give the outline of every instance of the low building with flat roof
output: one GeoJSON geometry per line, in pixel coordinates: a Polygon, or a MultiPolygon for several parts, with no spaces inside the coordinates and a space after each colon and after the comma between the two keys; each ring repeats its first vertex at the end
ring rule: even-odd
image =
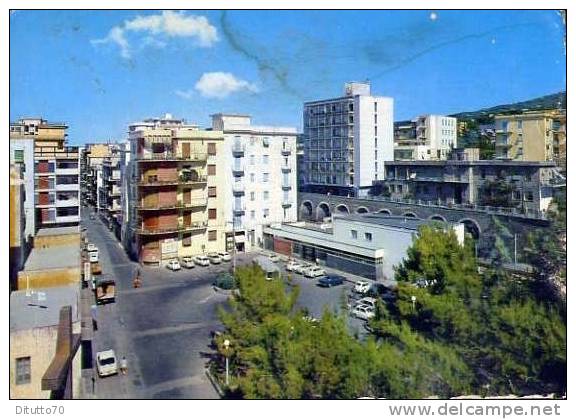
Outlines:
{"type": "MultiPolygon", "coordinates": [[[[16,399],[47,399],[53,396],[51,390],[44,390],[42,384],[43,379],[57,354],[57,342],[61,327],[61,309],[67,306],[71,307],[71,326],[73,335],[79,336],[81,326],[79,306],[79,289],[75,286],[63,286],[65,287],[44,288],[31,291],[15,291],[10,294],[10,397],[16,399]]],[[[80,353],[76,352],[79,343],[75,341],[73,345],[72,374],[72,396],[78,395],[80,389],[81,359],[80,353]]]]}
{"type": "MultiPolygon", "coordinates": [[[[394,278],[394,267],[402,262],[420,227],[438,222],[404,217],[389,216],[381,214],[368,214],[364,215],[334,215],[332,224],[319,225],[302,222],[272,225],[264,229],[264,248],[292,257],[296,257],[367,278],[380,281],[390,280],[394,278]]],[[[445,224],[447,228],[453,229],[460,243],[464,242],[464,224],[445,224]]]]}

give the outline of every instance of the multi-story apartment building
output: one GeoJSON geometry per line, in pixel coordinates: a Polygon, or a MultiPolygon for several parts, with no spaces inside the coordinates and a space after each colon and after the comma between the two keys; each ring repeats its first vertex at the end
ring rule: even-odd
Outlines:
{"type": "Polygon", "coordinates": [[[133,188],[129,190],[129,250],[142,264],[161,265],[172,259],[225,249],[225,217],[224,208],[226,172],[223,133],[219,131],[205,131],[167,114],[164,118],[150,119],[129,126],[131,170],[133,188]]]}
{"type": "Polygon", "coordinates": [[[99,201],[103,218],[107,222],[110,229],[119,237],[121,224],[118,218],[121,213],[122,208],[121,203],[121,167],[124,150],[122,144],[110,144],[109,151],[109,155],[103,159],[101,179],[102,179],[102,185],[99,189],[99,201]]]}
{"type": "Polygon", "coordinates": [[[466,149],[465,151],[454,153],[454,159],[443,161],[404,161],[386,162],[387,173],[385,179],[375,183],[376,194],[385,196],[392,199],[407,200],[423,204],[446,205],[478,207],[491,207],[506,208],[522,213],[537,215],[547,210],[553,196],[553,188],[562,184],[565,180],[558,173],[553,162],[526,162],[495,160],[479,160],[479,149],[466,149]]]}
{"type": "Polygon", "coordinates": [[[23,165],[19,164],[10,164],[10,170],[9,213],[9,261],[10,269],[9,274],[10,290],[16,289],[18,271],[22,268],[25,260],[27,247],[25,233],[26,221],[24,207],[25,194],[24,185],[24,181],[22,177],[23,165]]]}
{"type": "Polygon", "coordinates": [[[495,116],[496,140],[496,158],[526,161],[556,161],[560,162],[562,143],[565,151],[565,113],[557,110],[546,110],[544,111],[533,111],[521,113],[495,116]]]}
{"type": "Polygon", "coordinates": [[[251,125],[251,116],[224,114],[214,114],[212,118],[212,130],[223,131],[225,140],[224,147],[225,163],[223,176],[226,182],[226,189],[222,191],[227,232],[227,250],[248,251],[255,246],[262,246],[262,227],[273,223],[297,221],[296,189],[297,185],[296,176],[296,128],[284,127],[258,126],[251,125]]]}
{"type": "Polygon", "coordinates": [[[25,221],[24,236],[26,241],[30,242],[36,231],[35,198],[35,175],[34,152],[34,142],[27,138],[14,138],[11,134],[10,141],[10,163],[19,166],[25,195],[23,200],[24,206],[24,213],[25,221]]]}
{"type": "Polygon", "coordinates": [[[350,82],[345,84],[345,95],[337,98],[308,102],[304,104],[303,120],[304,132],[304,185],[302,190],[321,193],[361,195],[371,186],[373,180],[383,179],[384,173],[384,161],[391,161],[393,157],[393,98],[372,96],[369,83],[350,82]]]}
{"type": "Polygon", "coordinates": [[[43,227],[68,226],[77,226],[80,220],[79,181],[79,158],[78,147],[66,146],[66,135],[67,125],[60,123],[51,123],[39,118],[26,118],[10,124],[10,139],[32,141],[34,149],[34,205],[35,229],[43,227]]]}
{"type": "Polygon", "coordinates": [[[410,121],[401,121],[394,123],[394,160],[446,160],[449,156],[451,150],[457,147],[457,139],[458,123],[456,118],[439,115],[424,115],[410,121]]]}
{"type": "Polygon", "coordinates": [[[103,165],[105,160],[111,156],[112,149],[118,145],[108,143],[96,143],[86,144],[82,151],[81,161],[82,173],[82,197],[87,205],[90,205],[100,211],[105,212],[107,195],[102,192],[103,184],[103,165]]]}

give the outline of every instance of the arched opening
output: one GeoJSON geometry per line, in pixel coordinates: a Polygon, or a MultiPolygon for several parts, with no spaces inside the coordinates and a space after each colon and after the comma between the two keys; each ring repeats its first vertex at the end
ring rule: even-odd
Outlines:
{"type": "Polygon", "coordinates": [[[392,215],[391,211],[387,209],[382,209],[377,212],[379,214],[389,215],[392,215]]]}
{"type": "Polygon", "coordinates": [[[336,213],[341,214],[349,214],[350,212],[347,206],[343,204],[341,204],[336,207],[336,213]]]}
{"type": "Polygon", "coordinates": [[[463,219],[458,222],[464,224],[465,230],[465,232],[469,234],[474,240],[478,240],[480,236],[481,230],[479,225],[478,222],[472,219],[463,219]]]}
{"type": "Polygon", "coordinates": [[[365,207],[359,207],[358,209],[357,207],[356,213],[359,214],[365,214],[369,212],[367,208],[365,207]]]}
{"type": "Polygon", "coordinates": [[[430,220],[440,221],[445,223],[447,220],[443,216],[436,214],[429,217],[430,220]]]}
{"type": "Polygon", "coordinates": [[[405,212],[403,215],[404,217],[409,218],[418,218],[416,214],[413,212],[405,212]]]}
{"type": "Polygon", "coordinates": [[[323,202],[317,206],[316,211],[316,220],[318,221],[322,221],[326,218],[331,216],[331,212],[329,207],[327,203],[323,202]]]}
{"type": "Polygon", "coordinates": [[[313,208],[312,203],[309,201],[305,201],[301,204],[300,209],[300,218],[303,219],[308,219],[308,220],[312,218],[313,208]]]}

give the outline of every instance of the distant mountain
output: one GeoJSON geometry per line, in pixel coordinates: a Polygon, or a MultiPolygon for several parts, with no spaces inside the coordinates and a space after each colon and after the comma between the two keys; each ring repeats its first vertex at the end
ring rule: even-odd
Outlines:
{"type": "Polygon", "coordinates": [[[475,119],[482,123],[488,123],[493,121],[493,114],[510,113],[514,113],[524,111],[530,111],[544,109],[566,109],[566,92],[564,91],[521,102],[510,104],[500,105],[475,111],[463,112],[451,115],[450,116],[460,119],[475,119]]]}

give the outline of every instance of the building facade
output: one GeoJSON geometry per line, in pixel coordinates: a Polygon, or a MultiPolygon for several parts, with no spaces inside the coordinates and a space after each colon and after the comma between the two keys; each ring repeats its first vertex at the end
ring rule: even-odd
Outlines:
{"type": "Polygon", "coordinates": [[[24,207],[25,197],[24,182],[22,174],[23,170],[21,164],[10,164],[10,170],[9,213],[9,279],[11,291],[17,289],[17,281],[18,273],[22,268],[26,257],[27,247],[27,243],[25,234],[26,220],[24,207]]]}
{"type": "Polygon", "coordinates": [[[131,125],[129,129],[131,175],[134,187],[129,193],[129,248],[133,256],[142,264],[161,265],[174,258],[224,250],[225,244],[226,215],[224,209],[226,177],[225,172],[224,138],[222,131],[206,131],[166,114],[164,118],[150,119],[131,125]]]}
{"type": "Polygon", "coordinates": [[[34,206],[35,228],[79,225],[80,217],[80,209],[79,156],[78,147],[67,146],[66,131],[68,127],[62,123],[54,123],[38,118],[26,118],[10,124],[10,139],[33,141],[34,153],[34,206]]]}
{"type": "Polygon", "coordinates": [[[439,161],[406,161],[386,162],[387,171],[385,180],[375,182],[374,194],[394,199],[420,201],[424,203],[463,205],[516,209],[521,212],[538,214],[546,211],[553,197],[553,189],[565,182],[558,172],[553,162],[526,162],[487,160],[478,160],[478,149],[467,149],[467,152],[455,153],[453,160],[439,161]]]}
{"type": "Polygon", "coordinates": [[[554,161],[565,165],[566,123],[566,115],[564,111],[549,110],[547,111],[537,111],[495,116],[496,140],[496,158],[524,161],[554,161]]]}
{"type": "Polygon", "coordinates": [[[458,122],[456,118],[439,115],[424,115],[410,121],[402,121],[394,123],[394,160],[446,160],[449,156],[452,150],[457,147],[457,142],[458,122]]]}
{"type": "Polygon", "coordinates": [[[227,250],[250,251],[256,246],[262,247],[262,229],[265,224],[297,221],[297,190],[296,129],[287,127],[253,126],[250,116],[217,114],[212,116],[212,130],[223,131],[225,139],[223,149],[225,158],[224,173],[220,175],[225,178],[226,186],[223,199],[225,218],[227,229],[227,250]]]}
{"type": "Polygon", "coordinates": [[[384,175],[384,161],[393,160],[393,98],[372,96],[369,83],[352,82],[345,85],[345,96],[337,98],[304,103],[303,122],[304,157],[303,190],[311,192],[360,195],[368,189],[374,180],[382,179],[384,175]]]}

